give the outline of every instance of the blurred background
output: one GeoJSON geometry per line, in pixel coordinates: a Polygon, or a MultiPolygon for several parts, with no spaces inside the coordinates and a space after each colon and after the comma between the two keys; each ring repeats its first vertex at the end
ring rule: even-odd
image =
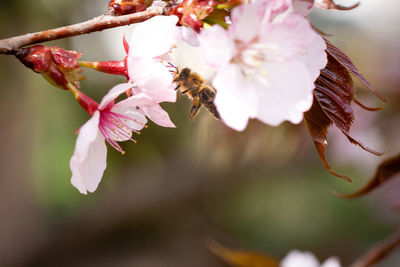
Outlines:
{"type": "MultiPolygon", "coordinates": [[[[163,104],[178,129],[160,128],[151,123],[137,138],[138,144],[126,142],[121,145],[128,151],[124,156],[109,147],[107,169],[95,194],[81,195],[70,183],[69,161],[73,151],[76,137],[73,133],[89,118],[68,92],[52,87],[39,75],[26,68],[12,56],[0,55],[0,78],[2,93],[0,100],[0,229],[0,266],[135,266],[139,267],[168,266],[209,266],[222,267],[227,265],[211,253],[205,244],[205,239],[212,238],[228,247],[264,252],[280,260],[291,249],[312,251],[321,261],[330,256],[338,256],[345,267],[353,262],[369,248],[396,230],[400,220],[399,212],[392,205],[400,200],[400,181],[394,180],[368,196],[357,200],[345,200],[335,197],[330,191],[352,192],[369,180],[380,161],[400,152],[400,3],[396,0],[364,0],[358,9],[347,12],[315,10],[309,15],[312,23],[326,33],[331,35],[329,39],[352,58],[360,70],[388,101],[385,105],[359,84],[355,84],[358,98],[370,106],[384,106],[382,111],[372,113],[355,107],[356,119],[352,132],[355,137],[374,149],[385,152],[384,156],[378,158],[348,143],[339,132],[331,128],[329,136],[328,158],[336,170],[353,178],[353,183],[348,183],[329,174],[322,166],[304,124],[296,125],[284,124],[274,129],[253,120],[244,132],[235,132],[214,119],[204,110],[192,121],[188,119],[189,102],[184,96],[174,104],[163,104]]],[[[109,1],[89,0],[2,0],[0,11],[0,39],[87,20],[104,12],[109,1]]],[[[118,60],[123,58],[122,35],[129,27],[47,43],[81,51],[85,60],[118,60]]],[[[124,79],[86,70],[87,79],[81,84],[83,91],[98,101],[114,85],[124,79]]],[[[182,53],[178,58],[179,66],[189,66],[199,71],[197,58],[182,53]]],[[[400,266],[400,248],[376,266],[400,266]]],[[[355,1],[337,1],[349,5],[355,1]]]]}

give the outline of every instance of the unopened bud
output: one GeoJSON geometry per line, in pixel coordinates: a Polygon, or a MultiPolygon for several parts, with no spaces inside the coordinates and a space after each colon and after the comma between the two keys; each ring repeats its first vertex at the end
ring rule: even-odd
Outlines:
{"type": "Polygon", "coordinates": [[[179,21],[181,25],[186,26],[191,28],[195,31],[199,33],[203,25],[202,21],[210,15],[214,11],[214,7],[219,3],[214,0],[184,0],[181,4],[173,6],[172,8],[166,9],[166,15],[175,15],[179,17],[179,21]]]}
{"type": "Polygon", "coordinates": [[[109,8],[113,8],[114,14],[119,16],[121,15],[125,15],[143,11],[146,10],[147,6],[150,5],[152,1],[146,0],[111,0],[109,4],[109,8]]]}
{"type": "Polygon", "coordinates": [[[67,51],[59,47],[48,47],[41,45],[35,45],[35,46],[24,48],[20,48],[16,54],[17,58],[27,67],[40,74],[53,85],[63,89],[68,89],[66,84],[70,83],[79,89],[79,82],[85,78],[79,65],[77,60],[81,57],[81,53],[77,53],[76,51],[67,51]]]}

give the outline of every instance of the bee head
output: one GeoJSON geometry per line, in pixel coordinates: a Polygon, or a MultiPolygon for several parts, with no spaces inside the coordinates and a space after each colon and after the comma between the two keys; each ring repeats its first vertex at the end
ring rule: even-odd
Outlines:
{"type": "Polygon", "coordinates": [[[177,79],[176,77],[175,81],[183,81],[187,79],[188,78],[191,71],[189,68],[183,68],[178,74],[177,79]]]}

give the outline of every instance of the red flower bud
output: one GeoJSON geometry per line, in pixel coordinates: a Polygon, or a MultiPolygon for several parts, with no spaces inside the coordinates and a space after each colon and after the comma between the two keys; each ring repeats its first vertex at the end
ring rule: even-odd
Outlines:
{"type": "Polygon", "coordinates": [[[19,60],[27,67],[40,74],[52,84],[63,89],[68,89],[66,84],[70,83],[79,89],[79,82],[85,78],[79,65],[77,60],[81,57],[81,53],[77,53],[76,51],[67,51],[59,47],[48,47],[41,45],[35,45],[35,46],[19,49],[16,55],[19,60]]]}
{"type": "Polygon", "coordinates": [[[202,20],[204,19],[214,11],[214,7],[218,4],[215,0],[183,0],[182,4],[176,5],[169,9],[166,15],[175,15],[179,17],[179,21],[181,25],[186,26],[192,28],[195,32],[200,32],[203,25],[202,20]]]}
{"type": "Polygon", "coordinates": [[[153,1],[145,0],[111,0],[108,7],[113,9],[115,15],[125,15],[143,11],[146,10],[147,6],[153,1]]]}

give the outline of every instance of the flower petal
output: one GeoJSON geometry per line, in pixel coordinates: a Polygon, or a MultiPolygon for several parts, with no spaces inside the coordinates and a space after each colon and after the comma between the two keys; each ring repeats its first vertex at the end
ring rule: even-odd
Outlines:
{"type": "Polygon", "coordinates": [[[280,267],[319,267],[319,263],[317,259],[313,254],[309,252],[291,251],[291,252],[287,254],[280,264],[280,267]]]}
{"type": "Polygon", "coordinates": [[[98,129],[100,113],[96,111],[90,120],[83,125],[80,130],[76,143],[74,153],[70,161],[70,166],[72,173],[71,183],[75,187],[83,194],[87,194],[87,191],[91,192],[95,191],[101,179],[106,166],[106,160],[107,150],[103,136],[98,129]]]}
{"type": "Polygon", "coordinates": [[[169,52],[180,38],[180,33],[178,28],[176,25],[179,17],[171,15],[172,16],[156,16],[139,24],[135,27],[129,43],[130,47],[128,57],[145,57],[152,58],[163,54],[169,52]]]}
{"type": "Polygon", "coordinates": [[[228,126],[236,130],[240,131],[244,130],[247,124],[248,120],[256,115],[257,107],[258,102],[256,92],[252,87],[252,84],[248,82],[242,73],[239,67],[234,65],[231,65],[222,71],[218,72],[213,81],[213,86],[216,88],[217,92],[215,100],[215,104],[222,119],[228,126]]]}
{"type": "Polygon", "coordinates": [[[152,99],[157,102],[175,102],[176,98],[175,85],[172,83],[173,79],[172,75],[164,64],[156,60],[148,58],[142,58],[138,59],[128,60],[128,69],[130,73],[130,77],[139,90],[147,95],[152,99]]]}
{"type": "Polygon", "coordinates": [[[233,40],[229,36],[228,32],[218,25],[214,25],[213,27],[203,29],[198,37],[203,56],[206,64],[212,67],[217,69],[222,68],[228,64],[231,59],[236,53],[236,49],[233,40]]]}
{"type": "Polygon", "coordinates": [[[258,91],[259,99],[257,118],[263,122],[272,126],[276,126],[286,120],[296,124],[301,122],[303,118],[303,113],[309,109],[312,105],[314,84],[310,77],[306,67],[298,61],[293,60],[279,63],[265,63],[263,67],[264,73],[268,73],[268,87],[258,91]]]}
{"type": "Polygon", "coordinates": [[[331,257],[327,259],[321,266],[322,267],[341,267],[341,265],[339,259],[335,257],[331,257]]]}
{"type": "Polygon", "coordinates": [[[132,88],[133,86],[133,84],[129,83],[123,83],[115,86],[111,89],[109,91],[102,99],[99,106],[98,107],[99,110],[101,110],[105,107],[112,101],[118,97],[119,95],[132,88]]]}
{"type": "Polygon", "coordinates": [[[293,0],[292,6],[291,7],[291,11],[302,15],[305,16],[310,12],[314,4],[314,0],[293,0]]]}
{"type": "Polygon", "coordinates": [[[245,43],[249,42],[258,36],[262,23],[265,13],[265,6],[261,3],[251,3],[240,5],[234,8],[231,16],[232,24],[229,28],[229,32],[232,33],[234,38],[241,41],[245,43]]]}
{"type": "Polygon", "coordinates": [[[192,29],[188,27],[184,26],[179,27],[179,28],[181,35],[181,39],[187,43],[192,46],[196,46],[196,47],[200,45],[198,38],[198,34],[192,29]]]}
{"type": "Polygon", "coordinates": [[[154,105],[142,106],[141,108],[146,116],[152,121],[160,126],[165,127],[175,128],[176,127],[172,121],[171,121],[168,113],[164,110],[162,108],[159,104],[152,104],[154,105]]]}
{"type": "Polygon", "coordinates": [[[295,14],[290,14],[283,20],[278,23],[270,24],[269,27],[264,27],[261,35],[260,36],[259,44],[260,48],[264,48],[263,50],[267,58],[266,60],[280,62],[297,55],[315,41],[318,37],[310,25],[307,19],[302,16],[295,14]]]}
{"type": "Polygon", "coordinates": [[[316,36],[315,41],[309,46],[298,54],[295,59],[300,61],[306,65],[308,69],[311,76],[311,80],[314,82],[320,75],[320,70],[326,66],[327,62],[327,55],[325,51],[326,47],[326,43],[324,41],[320,36],[316,36]]]}

